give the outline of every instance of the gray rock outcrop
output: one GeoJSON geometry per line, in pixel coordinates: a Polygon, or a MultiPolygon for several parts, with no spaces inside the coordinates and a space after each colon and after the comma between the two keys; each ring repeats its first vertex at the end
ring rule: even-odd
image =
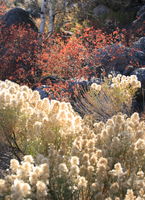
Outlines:
{"type": "Polygon", "coordinates": [[[3,16],[2,15],[1,21],[2,19],[2,23],[4,23],[6,27],[9,27],[13,25],[21,25],[28,26],[33,29],[33,30],[37,32],[38,30],[33,20],[30,16],[28,12],[21,8],[14,8],[10,10],[3,16]]]}

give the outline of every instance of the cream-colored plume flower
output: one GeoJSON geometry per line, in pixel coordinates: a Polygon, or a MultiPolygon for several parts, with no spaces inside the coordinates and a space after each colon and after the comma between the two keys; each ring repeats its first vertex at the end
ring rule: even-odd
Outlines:
{"type": "Polygon", "coordinates": [[[59,163],[59,169],[60,173],[67,173],[68,171],[68,169],[65,163],[61,163],[60,165],[59,163]]]}
{"type": "Polygon", "coordinates": [[[41,181],[38,181],[36,185],[37,191],[37,195],[40,196],[46,196],[47,194],[47,187],[45,183],[41,181]]]}
{"type": "Polygon", "coordinates": [[[70,161],[71,165],[79,165],[79,158],[76,156],[72,156],[74,157],[71,157],[70,161]]]}
{"type": "Polygon", "coordinates": [[[97,91],[95,92],[100,92],[101,90],[101,85],[99,85],[95,83],[92,84],[90,89],[97,91]]]}
{"type": "Polygon", "coordinates": [[[70,168],[70,176],[77,176],[79,174],[80,170],[78,166],[76,165],[72,165],[70,168]]]}
{"type": "Polygon", "coordinates": [[[112,175],[115,176],[122,176],[124,173],[122,167],[120,163],[116,163],[114,166],[114,168],[111,172],[112,175]]]}
{"type": "Polygon", "coordinates": [[[25,155],[23,158],[24,162],[34,163],[34,160],[32,156],[30,155],[25,155]]]}
{"type": "Polygon", "coordinates": [[[19,167],[19,163],[18,160],[14,159],[11,159],[10,164],[10,169],[12,169],[12,171],[16,172],[17,171],[19,167]]]}
{"type": "Polygon", "coordinates": [[[79,177],[78,180],[78,188],[86,188],[87,186],[88,181],[84,178],[86,177],[79,177]]]}
{"type": "Polygon", "coordinates": [[[14,179],[14,184],[12,186],[12,193],[15,198],[15,199],[19,200],[17,199],[22,199],[28,196],[31,192],[31,188],[29,184],[27,183],[25,183],[21,180],[16,179],[15,181],[14,179]]]}
{"type": "Polygon", "coordinates": [[[126,197],[125,195],[125,200],[136,200],[136,195],[135,197],[134,193],[132,189],[128,189],[127,192],[126,197]]]}

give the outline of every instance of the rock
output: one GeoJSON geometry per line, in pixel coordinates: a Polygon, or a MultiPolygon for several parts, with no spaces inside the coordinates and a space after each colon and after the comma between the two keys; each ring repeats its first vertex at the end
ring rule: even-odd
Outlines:
{"type": "Polygon", "coordinates": [[[144,107],[145,105],[144,104],[145,100],[144,95],[145,97],[145,93],[143,89],[142,91],[142,87],[140,90],[139,88],[132,100],[132,108],[131,106],[132,113],[136,112],[141,113],[144,111],[144,107]]]}
{"type": "Polygon", "coordinates": [[[145,18],[145,12],[144,12],[140,15],[139,15],[135,21],[134,20],[132,25],[135,26],[140,26],[144,24],[145,18]]]}
{"type": "Polygon", "coordinates": [[[134,31],[140,35],[143,36],[145,31],[145,6],[141,7],[141,8],[137,13],[136,19],[137,17],[137,19],[132,22],[131,27],[132,31],[134,31]]]}
{"type": "Polygon", "coordinates": [[[60,82],[61,81],[66,81],[64,79],[60,78],[57,76],[53,76],[49,75],[49,76],[43,78],[40,82],[44,85],[48,84],[50,82],[52,84],[56,84],[60,82]]]}
{"type": "Polygon", "coordinates": [[[35,24],[30,16],[28,12],[21,8],[14,8],[10,10],[2,17],[2,22],[7,26],[5,27],[9,27],[13,25],[23,25],[27,26],[31,28],[35,31],[38,32],[38,30],[35,24]]]}
{"type": "Polygon", "coordinates": [[[48,86],[42,85],[41,87],[37,88],[34,89],[39,92],[41,99],[49,97],[48,96],[48,92],[45,91],[45,88],[48,88],[48,86]]]}
{"type": "MultiPolygon", "coordinates": [[[[96,63],[102,66],[102,67],[107,74],[111,71],[117,71],[125,75],[129,75],[135,68],[144,66],[145,64],[145,53],[142,51],[137,50],[133,48],[128,48],[122,45],[118,45],[114,44],[116,45],[105,46],[107,47],[100,49],[96,52],[96,63]],[[132,67],[132,68],[130,67],[131,65],[132,67]]],[[[97,68],[96,69],[97,71],[97,68]]]]}
{"type": "Polygon", "coordinates": [[[126,8],[130,6],[132,2],[132,0],[100,0],[99,2],[101,3],[99,4],[103,4],[114,10],[119,10],[123,8],[126,8]]]}
{"type": "Polygon", "coordinates": [[[136,75],[138,79],[141,83],[141,89],[138,89],[138,90],[135,95],[133,99],[132,110],[133,112],[137,112],[141,113],[144,109],[145,95],[145,68],[140,68],[135,70],[129,75],[136,75]]]}
{"type": "Polygon", "coordinates": [[[109,14],[110,10],[108,7],[102,4],[103,5],[98,5],[97,7],[93,9],[93,16],[98,18],[99,17],[105,16],[109,14]]]}
{"type": "Polygon", "coordinates": [[[144,52],[145,54],[145,37],[141,37],[138,41],[134,42],[132,47],[144,52]]]}
{"type": "Polygon", "coordinates": [[[144,13],[145,13],[145,5],[141,7],[137,13],[136,17],[138,18],[140,16],[144,13]]]}

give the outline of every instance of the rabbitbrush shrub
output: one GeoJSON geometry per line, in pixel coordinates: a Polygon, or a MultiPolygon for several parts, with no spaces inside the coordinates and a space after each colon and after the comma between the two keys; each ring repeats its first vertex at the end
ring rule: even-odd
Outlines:
{"type": "MultiPolygon", "coordinates": [[[[144,174],[145,170],[145,125],[144,121],[140,121],[139,114],[134,112],[129,118],[126,114],[118,113],[105,122],[100,121],[95,123],[87,118],[83,119],[76,114],[69,103],[54,101],[50,101],[47,99],[41,100],[37,91],[33,91],[26,86],[22,86],[7,80],[4,82],[0,80],[0,97],[1,101],[0,108],[1,117],[0,130],[1,135],[5,136],[11,145],[17,144],[23,152],[32,155],[26,155],[21,162],[15,159],[10,160],[10,168],[7,175],[2,179],[0,179],[0,199],[19,200],[28,199],[73,200],[123,200],[141,200],[145,199],[145,178],[144,174]]],[[[129,83],[133,90],[141,86],[135,77],[125,77],[118,76],[112,79],[112,88],[118,87],[122,88],[122,98],[125,102],[129,99],[124,96],[130,94],[124,86],[129,83]]],[[[99,94],[103,86],[96,85],[92,85],[92,90],[99,94]]]]}
{"type": "MultiPolygon", "coordinates": [[[[33,91],[26,86],[21,86],[8,80],[4,81],[0,81],[0,98],[1,102],[0,107],[0,118],[1,122],[0,127],[0,135],[4,136],[6,140],[11,146],[20,149],[24,153],[35,155],[37,152],[47,154],[48,148],[51,144],[52,145],[59,150],[61,146],[67,152],[69,147],[72,143],[73,138],[78,135],[82,127],[82,118],[76,113],[74,111],[69,103],[61,102],[54,100],[48,101],[50,100],[46,98],[41,100],[38,91],[33,91]]],[[[136,89],[140,87],[140,83],[135,76],[126,77],[119,75],[118,76],[106,80],[102,85],[92,84],[88,97],[86,94],[86,96],[93,106],[94,111],[96,120],[105,120],[119,112],[123,111],[127,112],[130,108],[132,102],[132,98],[136,90],[136,89]]],[[[90,108],[86,105],[88,110],[90,108]]]]}
{"type": "Polygon", "coordinates": [[[91,123],[87,125],[83,125],[79,135],[75,136],[67,152],[63,149],[63,142],[58,149],[53,145],[49,146],[47,157],[39,153],[36,157],[36,161],[29,155],[25,156],[21,163],[14,159],[10,160],[10,167],[9,174],[2,179],[0,179],[0,191],[1,199],[19,200],[22,199],[38,199],[63,200],[61,199],[69,200],[73,199],[78,200],[94,200],[98,199],[107,200],[141,200],[145,199],[145,174],[144,176],[145,168],[145,122],[140,120],[138,113],[134,113],[130,118],[123,114],[120,113],[115,115],[105,123],[101,122],[97,123],[91,123]]]}
{"type": "Polygon", "coordinates": [[[14,147],[18,146],[23,152],[28,153],[34,154],[37,152],[46,154],[49,145],[52,144],[59,148],[63,142],[63,148],[67,150],[67,144],[71,143],[71,139],[77,134],[81,128],[81,123],[82,119],[78,114],[74,112],[70,104],[68,103],[56,101],[55,100],[49,101],[49,99],[45,99],[41,100],[38,91],[33,91],[26,86],[20,86],[17,84],[7,80],[4,82],[0,80],[0,101],[1,99],[0,108],[0,121],[1,119],[0,128],[0,135],[5,136],[7,141],[14,147]]]}

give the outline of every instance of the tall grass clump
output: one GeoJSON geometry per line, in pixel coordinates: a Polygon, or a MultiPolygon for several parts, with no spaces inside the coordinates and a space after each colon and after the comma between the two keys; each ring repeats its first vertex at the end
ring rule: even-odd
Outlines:
{"type": "Polygon", "coordinates": [[[87,92],[82,93],[82,95],[78,95],[76,98],[76,102],[75,106],[79,111],[82,115],[90,114],[94,116],[94,119],[100,121],[100,120],[105,121],[115,115],[119,112],[121,112],[125,114],[131,115],[132,111],[132,105],[134,98],[135,94],[140,87],[141,87],[141,83],[137,80],[137,77],[133,75],[131,76],[126,76],[119,74],[116,77],[111,75],[108,76],[108,78],[105,77],[101,84],[93,83],[90,88],[87,92]]]}

